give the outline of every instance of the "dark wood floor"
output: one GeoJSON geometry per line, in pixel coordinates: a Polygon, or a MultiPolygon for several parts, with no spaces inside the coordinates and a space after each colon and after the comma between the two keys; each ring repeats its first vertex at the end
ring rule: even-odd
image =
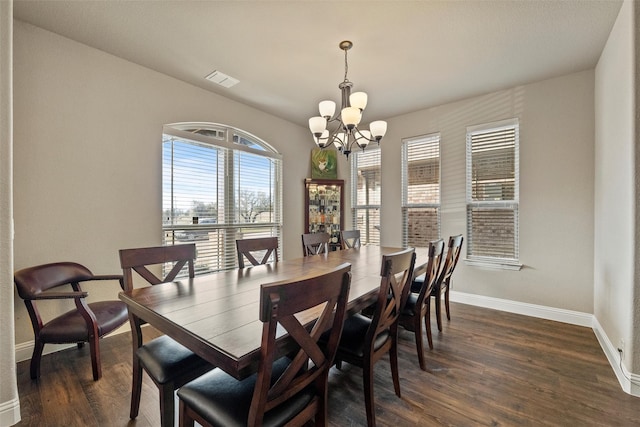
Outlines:
{"type": "MultiPolygon", "coordinates": [[[[443,334],[434,333],[434,350],[427,350],[427,373],[419,369],[412,333],[404,331],[400,333],[400,367],[402,399],[394,395],[387,358],[380,361],[375,368],[375,398],[378,426],[640,426],[640,399],[623,392],[591,329],[460,304],[452,304],[452,322],[445,322],[443,334]]],[[[128,419],[131,371],[129,334],[122,334],[102,340],[103,378],[96,382],[92,381],[88,348],[66,350],[43,357],[42,378],[38,382],[29,380],[28,361],[18,363],[18,384],[22,416],[21,426],[159,426],[159,413],[156,388],[145,375],[140,416],[134,422],[128,419]]],[[[330,426],[366,426],[361,369],[344,364],[342,370],[333,369],[330,378],[330,426]]]]}

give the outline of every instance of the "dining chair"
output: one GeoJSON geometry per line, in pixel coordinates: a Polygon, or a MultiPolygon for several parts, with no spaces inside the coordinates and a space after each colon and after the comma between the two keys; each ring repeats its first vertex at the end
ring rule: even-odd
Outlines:
{"type": "Polygon", "coordinates": [[[239,268],[244,268],[245,264],[244,260],[245,258],[254,266],[267,263],[272,255],[273,254],[274,261],[278,261],[278,237],[266,237],[264,238],[238,239],[236,243],[238,262],[239,268]],[[258,261],[256,252],[259,252],[261,257],[260,261],[258,261]]]}
{"type": "Polygon", "coordinates": [[[427,262],[414,269],[413,278],[422,277],[421,286],[418,293],[410,292],[399,318],[399,324],[408,330],[414,332],[420,368],[426,370],[423,348],[422,335],[422,325],[424,321],[429,346],[432,350],[433,346],[430,323],[430,296],[437,280],[441,265],[442,257],[444,250],[444,239],[429,242],[427,262]]]}
{"type": "Polygon", "coordinates": [[[341,230],[340,235],[341,249],[359,248],[361,245],[360,230],[341,230]]]}
{"type": "Polygon", "coordinates": [[[398,326],[398,321],[402,306],[407,297],[415,263],[415,253],[413,247],[405,250],[382,256],[381,281],[375,307],[371,318],[358,313],[348,317],[345,321],[343,332],[335,358],[339,366],[342,361],[361,367],[363,371],[363,379],[366,411],[368,427],[375,426],[375,413],[373,383],[373,368],[375,363],[387,353],[389,356],[394,389],[397,396],[401,397],[398,368],[398,350],[397,346],[398,326]]]}
{"type": "MultiPolygon", "coordinates": [[[[141,326],[146,322],[129,312],[129,318],[132,330],[133,370],[130,418],[134,419],[138,416],[141,394],[143,369],[158,387],[162,427],[174,426],[174,390],[186,383],[211,370],[213,366],[168,336],[164,335],[144,343],[141,326]]],[[[184,267],[187,267],[189,277],[193,278],[195,274],[194,263],[196,256],[196,244],[181,245],[124,249],[119,251],[124,277],[124,287],[127,292],[133,289],[133,270],[152,285],[173,281],[184,267]],[[160,278],[147,267],[170,263],[174,265],[166,276],[160,278]]]]}
{"type": "Polygon", "coordinates": [[[204,426],[303,426],[313,419],[316,426],[327,426],[328,373],[333,361],[342,330],[345,315],[350,283],[350,264],[345,263],[323,274],[296,280],[261,285],[259,318],[263,325],[260,358],[257,373],[239,381],[218,368],[185,385],[178,390],[181,426],[193,426],[195,421],[204,426]],[[280,357],[279,342],[275,339],[286,331],[297,349],[289,353],[291,357],[280,357]],[[310,309],[319,314],[312,328],[298,318],[302,312],[310,309]],[[326,346],[318,341],[324,331],[329,331],[326,346]]]}
{"type": "Polygon", "coordinates": [[[122,301],[116,300],[87,303],[88,292],[82,290],[81,283],[86,284],[93,282],[118,281],[121,288],[123,287],[123,279],[121,275],[95,275],[85,266],[72,262],[59,262],[35,266],[19,270],[14,273],[14,281],[19,296],[23,299],[31,321],[34,333],[34,348],[30,364],[30,375],[32,379],[40,378],[40,363],[45,343],[63,344],[68,343],[77,344],[77,348],[82,348],[85,342],[89,342],[93,379],[98,380],[102,375],[100,356],[99,339],[123,325],[127,320],[127,307],[122,301]],[[39,303],[48,300],[64,300],[74,300],[75,308],[43,323],[39,308],[39,303]]]}
{"type": "Polygon", "coordinates": [[[302,234],[303,255],[306,256],[322,254],[325,254],[329,252],[329,248],[330,236],[328,233],[310,233],[306,234],[302,234]]]}
{"type": "Polygon", "coordinates": [[[459,259],[460,254],[463,241],[463,236],[461,234],[449,237],[447,246],[448,248],[444,264],[435,285],[431,295],[435,298],[436,308],[436,315],[438,330],[442,332],[442,324],[441,305],[442,295],[444,292],[444,297],[447,320],[451,320],[450,314],[449,293],[451,286],[451,278],[459,259]]]}

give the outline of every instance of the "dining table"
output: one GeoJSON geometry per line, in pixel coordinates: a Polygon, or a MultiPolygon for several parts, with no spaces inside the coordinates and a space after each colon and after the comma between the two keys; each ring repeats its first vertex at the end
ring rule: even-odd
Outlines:
{"type": "MultiPolygon", "coordinates": [[[[351,281],[347,309],[349,315],[358,312],[376,301],[380,282],[381,260],[383,255],[401,251],[403,248],[366,245],[359,248],[334,251],[324,254],[284,260],[267,264],[205,274],[151,286],[142,287],[120,293],[119,298],[125,303],[131,313],[183,345],[204,359],[238,379],[243,379],[257,371],[262,337],[262,323],[259,319],[259,305],[260,285],[270,283],[294,280],[324,273],[345,263],[351,264],[351,281]]],[[[299,318],[302,324],[311,324],[317,318],[321,307],[302,313],[299,318]]],[[[283,331],[279,340],[280,353],[285,354],[292,349],[287,347],[286,335],[283,331]]],[[[426,248],[416,248],[416,266],[427,256],[426,248]]]]}

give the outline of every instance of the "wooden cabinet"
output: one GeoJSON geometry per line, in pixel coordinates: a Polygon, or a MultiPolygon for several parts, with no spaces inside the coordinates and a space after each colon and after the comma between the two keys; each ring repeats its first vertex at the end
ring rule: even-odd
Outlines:
{"type": "Polygon", "coordinates": [[[305,179],[305,233],[328,232],[331,236],[331,245],[332,249],[337,249],[340,245],[340,232],[343,228],[344,220],[344,214],[343,210],[344,202],[344,180],[338,180],[305,179]]]}

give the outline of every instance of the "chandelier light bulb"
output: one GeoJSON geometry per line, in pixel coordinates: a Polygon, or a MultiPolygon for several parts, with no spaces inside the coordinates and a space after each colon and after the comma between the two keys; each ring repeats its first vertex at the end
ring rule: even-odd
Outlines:
{"type": "Polygon", "coordinates": [[[336,103],[334,101],[328,100],[324,100],[319,103],[319,109],[320,115],[328,120],[329,119],[334,115],[336,107],[336,103]]]}
{"type": "Polygon", "coordinates": [[[362,130],[361,132],[360,130],[360,135],[356,140],[356,141],[361,148],[362,148],[366,147],[369,143],[371,139],[371,132],[368,130],[362,130]]]}
{"type": "Polygon", "coordinates": [[[317,116],[309,119],[309,127],[312,134],[316,137],[320,137],[326,128],[327,120],[323,117],[317,116]]]}
{"type": "Polygon", "coordinates": [[[358,125],[361,119],[361,112],[359,108],[355,107],[347,107],[342,109],[341,116],[343,123],[350,129],[358,125]]]}
{"type": "Polygon", "coordinates": [[[365,92],[354,92],[349,96],[350,105],[353,107],[359,108],[361,111],[364,110],[367,104],[368,96],[365,92]]]}
{"type": "Polygon", "coordinates": [[[321,148],[326,148],[329,144],[329,131],[325,129],[319,138],[315,136],[314,135],[314,140],[317,145],[321,148]]]}
{"type": "Polygon", "coordinates": [[[333,142],[335,147],[339,149],[342,149],[345,144],[346,146],[346,135],[344,132],[340,132],[335,135],[333,142]]]}
{"type": "Polygon", "coordinates": [[[375,121],[370,123],[370,127],[371,133],[375,139],[379,141],[386,133],[387,128],[387,124],[386,121],[375,121]]]}

